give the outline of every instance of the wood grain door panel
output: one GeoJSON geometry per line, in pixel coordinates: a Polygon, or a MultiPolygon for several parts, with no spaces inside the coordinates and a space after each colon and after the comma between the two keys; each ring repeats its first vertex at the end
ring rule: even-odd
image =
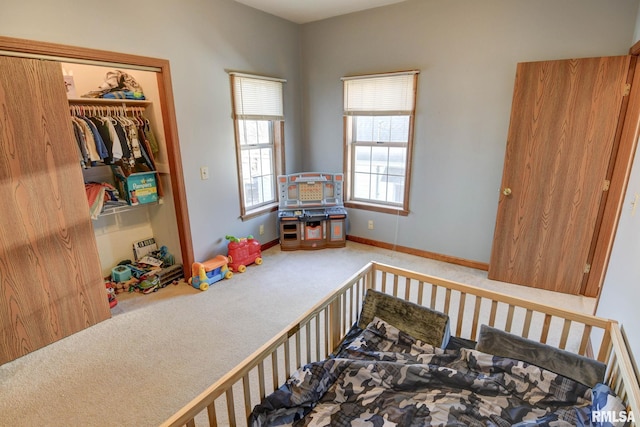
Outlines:
{"type": "Polygon", "coordinates": [[[579,294],[595,228],[617,128],[630,62],[629,56],[518,63],[511,116],[489,273],[491,279],[573,294],[579,294]],[[504,194],[507,187],[511,194],[504,194]]]}
{"type": "Polygon", "coordinates": [[[60,63],[0,56],[0,198],[2,205],[0,212],[0,365],[108,318],[110,313],[80,168],[69,116],[69,111],[60,63]]]}

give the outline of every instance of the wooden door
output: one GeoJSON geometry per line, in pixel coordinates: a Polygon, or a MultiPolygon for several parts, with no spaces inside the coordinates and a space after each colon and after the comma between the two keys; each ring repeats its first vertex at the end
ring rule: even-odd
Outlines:
{"type": "Polygon", "coordinates": [[[61,66],[56,62],[0,56],[0,198],[2,205],[0,212],[0,365],[108,318],[110,313],[79,163],[72,131],[61,66]]]}
{"type": "Polygon", "coordinates": [[[513,99],[511,116],[489,273],[491,279],[578,295],[586,273],[590,249],[595,232],[613,150],[631,62],[631,56],[621,56],[524,63],[518,64],[513,99]]]}

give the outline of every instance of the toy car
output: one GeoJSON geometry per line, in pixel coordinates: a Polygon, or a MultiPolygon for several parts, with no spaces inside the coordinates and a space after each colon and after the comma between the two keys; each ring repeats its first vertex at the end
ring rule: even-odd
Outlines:
{"type": "Polygon", "coordinates": [[[254,263],[258,265],[262,264],[261,251],[261,246],[258,240],[254,239],[250,234],[247,238],[241,238],[239,239],[232,236],[226,236],[226,239],[229,240],[228,247],[229,269],[242,273],[246,271],[246,266],[254,263]]]}
{"type": "Polygon", "coordinates": [[[192,263],[192,276],[189,280],[189,284],[195,288],[203,291],[208,289],[211,284],[223,279],[230,279],[234,274],[229,270],[228,265],[229,259],[221,254],[215,257],[202,263],[196,262],[192,263]]]}

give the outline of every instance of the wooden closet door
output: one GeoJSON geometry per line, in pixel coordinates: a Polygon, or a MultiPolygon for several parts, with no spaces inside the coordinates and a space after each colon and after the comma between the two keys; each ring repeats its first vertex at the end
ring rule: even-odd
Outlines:
{"type": "Polygon", "coordinates": [[[580,294],[592,241],[595,237],[598,216],[613,148],[631,60],[629,56],[518,63],[501,189],[489,271],[490,279],[573,294],[580,294]]]}
{"type": "Polygon", "coordinates": [[[0,365],[108,318],[110,313],[79,163],[77,149],[74,142],[61,66],[56,62],[0,56],[0,198],[2,205],[0,212],[0,365]]]}

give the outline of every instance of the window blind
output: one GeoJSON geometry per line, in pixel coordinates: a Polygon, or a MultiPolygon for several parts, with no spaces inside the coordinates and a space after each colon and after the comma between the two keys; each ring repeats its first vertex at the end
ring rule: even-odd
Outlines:
{"type": "Polygon", "coordinates": [[[386,75],[347,77],[343,78],[344,84],[344,115],[406,115],[411,114],[414,109],[415,87],[415,72],[408,72],[386,75]]]}
{"type": "Polygon", "coordinates": [[[235,118],[245,120],[284,120],[283,105],[283,82],[275,79],[241,76],[239,75],[232,75],[233,83],[235,111],[235,118]]]}

